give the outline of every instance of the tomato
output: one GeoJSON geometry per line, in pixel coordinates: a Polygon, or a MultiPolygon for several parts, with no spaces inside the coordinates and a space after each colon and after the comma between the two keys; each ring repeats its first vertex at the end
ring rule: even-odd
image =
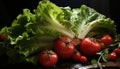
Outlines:
{"type": "Polygon", "coordinates": [[[63,59],[67,59],[71,58],[72,54],[73,55],[75,47],[74,43],[71,38],[67,37],[68,36],[64,36],[60,38],[55,42],[55,43],[54,51],[56,52],[59,57],[59,58],[63,59]]]}
{"type": "Polygon", "coordinates": [[[81,55],[81,53],[77,51],[78,52],[76,52],[72,55],[72,59],[75,61],[80,61],[81,55]]]}
{"type": "Polygon", "coordinates": [[[39,56],[39,60],[40,64],[44,66],[45,67],[51,67],[57,63],[58,59],[58,57],[56,53],[51,50],[43,50],[43,51],[39,56]]]}
{"type": "Polygon", "coordinates": [[[4,34],[0,34],[0,38],[1,40],[5,40],[6,39],[6,35],[4,34]]]}
{"type": "Polygon", "coordinates": [[[80,60],[82,63],[86,63],[87,61],[87,57],[83,56],[82,57],[81,55],[80,60]]]}
{"type": "Polygon", "coordinates": [[[117,58],[117,56],[115,52],[113,52],[109,54],[109,59],[112,60],[116,60],[117,58]]]}
{"type": "Polygon", "coordinates": [[[120,55],[120,48],[115,48],[114,51],[117,55],[120,55]]]}
{"type": "Polygon", "coordinates": [[[109,45],[112,44],[113,40],[111,36],[109,34],[105,34],[100,40],[102,40],[100,41],[104,43],[104,47],[102,48],[108,48],[109,45]]]}
{"type": "Polygon", "coordinates": [[[92,56],[96,54],[96,53],[101,51],[101,44],[98,42],[93,40],[92,38],[88,37],[89,38],[84,38],[81,42],[79,46],[81,53],[86,56],[92,56]]]}

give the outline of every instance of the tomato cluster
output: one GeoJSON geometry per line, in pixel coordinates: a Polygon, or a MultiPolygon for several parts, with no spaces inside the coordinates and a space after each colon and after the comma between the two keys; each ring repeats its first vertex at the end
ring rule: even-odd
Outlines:
{"type": "MultiPolygon", "coordinates": [[[[98,39],[93,38],[91,37],[87,37],[83,39],[73,39],[66,36],[64,36],[56,40],[54,46],[53,50],[52,51],[54,52],[50,53],[48,50],[46,54],[44,50],[44,54],[43,52],[42,55],[40,55],[39,61],[43,66],[48,67],[55,65],[57,63],[58,59],[62,59],[66,60],[71,59],[74,61],[75,61],[79,62],[84,63],[88,62],[88,57],[91,56],[97,55],[95,54],[109,47],[109,45],[113,43],[113,39],[110,35],[106,34],[105,35],[98,39]]],[[[118,54],[120,55],[120,49],[118,48],[117,48],[114,50],[115,51],[109,54],[109,59],[114,60],[116,59],[118,54]]]]}
{"type": "MultiPolygon", "coordinates": [[[[102,42],[104,43],[103,48],[108,48],[109,46],[109,45],[113,43],[113,38],[109,35],[108,34],[104,35],[101,39],[102,42]]],[[[120,48],[115,48],[110,54],[109,52],[108,58],[111,60],[116,60],[117,58],[120,54],[120,48]]]]}
{"type": "MultiPolygon", "coordinates": [[[[73,59],[71,60],[79,62],[84,63],[88,62],[88,57],[91,56],[97,55],[95,54],[107,48],[109,48],[109,47],[113,42],[113,38],[108,34],[106,34],[101,37],[102,38],[96,39],[91,37],[87,37],[83,39],[73,38],[75,39],[65,36],[63,36],[58,39],[55,41],[53,50],[43,50],[39,56],[38,60],[40,64],[44,66],[45,67],[49,67],[53,66],[57,63],[59,59],[65,59],[63,60],[73,59]]],[[[112,52],[108,54],[109,61],[110,60],[116,60],[119,55],[120,57],[120,48],[115,48],[112,52]]],[[[6,39],[6,35],[4,34],[0,34],[0,40],[4,41],[6,39]]]]}
{"type": "Polygon", "coordinates": [[[109,54],[109,59],[112,60],[116,60],[119,55],[120,57],[120,48],[116,48],[113,50],[114,51],[109,54]]]}

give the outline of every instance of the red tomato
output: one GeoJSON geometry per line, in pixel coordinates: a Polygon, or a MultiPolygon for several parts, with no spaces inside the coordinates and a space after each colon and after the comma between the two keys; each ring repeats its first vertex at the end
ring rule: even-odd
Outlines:
{"type": "Polygon", "coordinates": [[[114,51],[117,55],[120,55],[120,48],[115,48],[114,51]]]}
{"type": "Polygon", "coordinates": [[[56,53],[50,50],[44,50],[39,56],[39,60],[40,64],[44,66],[45,67],[51,67],[57,63],[58,59],[58,57],[56,53]]]}
{"type": "Polygon", "coordinates": [[[109,59],[112,60],[116,60],[117,58],[117,56],[115,52],[113,52],[109,54],[109,59]]]}
{"type": "Polygon", "coordinates": [[[112,44],[113,40],[111,36],[107,34],[106,34],[99,40],[102,40],[100,41],[104,43],[104,47],[102,48],[108,48],[109,45],[112,44]]]}
{"type": "Polygon", "coordinates": [[[80,59],[80,60],[82,63],[86,63],[87,62],[87,58],[85,56],[81,56],[80,59]]]}
{"type": "Polygon", "coordinates": [[[6,39],[6,35],[4,34],[0,34],[0,38],[1,40],[5,40],[6,39]]]}
{"type": "Polygon", "coordinates": [[[80,61],[81,55],[81,53],[77,51],[78,52],[76,52],[72,55],[72,59],[75,61],[80,61]]]}
{"type": "Polygon", "coordinates": [[[74,50],[75,48],[74,43],[71,38],[64,36],[62,37],[55,42],[55,45],[54,49],[56,53],[57,53],[59,57],[63,59],[67,59],[71,58],[72,54],[73,56],[74,50]]]}
{"type": "Polygon", "coordinates": [[[98,42],[97,41],[93,41],[92,38],[91,38],[87,37],[89,38],[84,38],[81,42],[79,48],[80,46],[80,50],[83,55],[88,56],[92,56],[96,54],[97,52],[101,51],[101,44],[98,42]]]}

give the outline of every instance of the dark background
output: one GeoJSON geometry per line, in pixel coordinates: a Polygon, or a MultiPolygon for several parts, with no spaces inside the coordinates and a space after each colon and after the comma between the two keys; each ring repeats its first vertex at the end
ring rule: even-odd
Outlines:
{"type": "MultiPolygon", "coordinates": [[[[120,29],[119,31],[118,29],[120,26],[119,24],[120,20],[119,22],[120,16],[120,9],[119,4],[120,4],[119,0],[51,0],[52,2],[59,6],[70,6],[71,8],[75,8],[79,7],[83,4],[85,4],[93,8],[99,12],[107,16],[108,17],[109,17],[114,20],[117,27],[117,31],[119,33],[120,33],[120,29]]],[[[0,0],[0,28],[4,27],[5,26],[10,26],[12,21],[15,19],[18,14],[22,13],[22,9],[27,8],[31,10],[31,11],[37,7],[38,3],[40,0],[0,0]]]]}

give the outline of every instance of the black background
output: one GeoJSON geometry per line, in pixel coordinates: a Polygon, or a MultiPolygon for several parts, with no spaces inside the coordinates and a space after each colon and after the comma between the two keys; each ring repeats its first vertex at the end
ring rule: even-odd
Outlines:
{"type": "MultiPolygon", "coordinates": [[[[119,4],[120,4],[119,0],[51,0],[52,2],[59,6],[70,6],[71,8],[75,8],[79,7],[83,4],[85,4],[93,8],[99,12],[107,16],[108,17],[109,17],[114,20],[117,27],[117,31],[119,33],[120,33],[120,29],[119,31],[118,29],[120,26],[119,24],[120,20],[120,12],[119,8],[120,10],[119,4]]],[[[18,14],[22,13],[22,9],[27,8],[31,10],[31,11],[37,7],[38,3],[40,0],[0,0],[0,28],[4,27],[5,26],[10,26],[12,21],[14,20],[12,19],[15,19],[18,14]]]]}

